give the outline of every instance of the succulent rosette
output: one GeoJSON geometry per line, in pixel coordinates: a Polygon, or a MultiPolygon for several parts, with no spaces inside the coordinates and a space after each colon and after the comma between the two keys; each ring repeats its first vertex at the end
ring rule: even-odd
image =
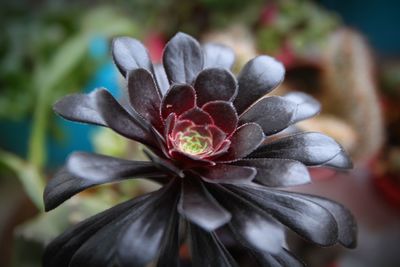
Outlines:
{"type": "Polygon", "coordinates": [[[89,267],[112,266],[146,266],[152,262],[156,266],[179,266],[179,248],[185,242],[189,244],[193,266],[238,266],[221,236],[230,235],[254,260],[256,266],[303,266],[289,251],[285,242],[285,231],[287,227],[305,239],[321,246],[330,246],[339,243],[346,247],[355,247],[356,225],[353,216],[342,205],[324,198],[282,190],[281,188],[309,183],[310,179],[307,167],[324,166],[340,169],[351,169],[351,161],[338,143],[329,137],[319,133],[296,133],[292,135],[275,135],[297,122],[316,115],[320,107],[317,101],[302,93],[291,93],[285,96],[264,96],[282,82],[285,71],[281,63],[268,56],[259,56],[248,62],[236,78],[230,71],[235,59],[233,50],[217,44],[206,44],[202,48],[195,39],[183,33],[178,33],[166,45],[163,55],[163,64],[152,64],[146,49],[139,41],[126,37],[117,38],[113,41],[112,50],[114,61],[129,85],[127,98],[119,102],[105,89],[98,89],[89,94],[77,94],[66,96],[54,105],[55,112],[69,120],[108,127],[123,136],[142,143],[150,161],[133,161],[83,152],[73,153],[62,170],[49,181],[44,194],[46,211],[53,209],[75,194],[91,187],[137,177],[150,179],[161,184],[160,189],[119,204],[72,227],[49,244],[44,255],[44,267],[81,266],[89,267]]]}

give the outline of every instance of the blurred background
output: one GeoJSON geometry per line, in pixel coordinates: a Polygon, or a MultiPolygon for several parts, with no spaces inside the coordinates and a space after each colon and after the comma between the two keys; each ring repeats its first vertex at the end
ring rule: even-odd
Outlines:
{"type": "MultiPolygon", "coordinates": [[[[312,169],[314,184],[290,189],[329,197],[346,205],[355,215],[359,224],[359,244],[356,250],[347,250],[340,247],[321,249],[306,243],[293,234],[289,238],[290,247],[311,267],[399,267],[400,263],[398,248],[400,244],[400,104],[400,2],[393,0],[349,0],[345,1],[325,0],[282,0],[278,1],[246,0],[163,0],[99,1],[37,0],[25,1],[0,1],[0,262],[0,266],[27,267],[41,266],[40,260],[44,245],[69,226],[114,204],[152,189],[154,185],[139,180],[111,186],[103,186],[77,196],[50,213],[43,213],[42,193],[46,182],[63,163],[70,152],[77,150],[91,151],[130,159],[143,157],[139,145],[104,129],[66,122],[55,116],[50,107],[61,96],[75,92],[88,92],[97,87],[106,87],[118,98],[126,88],[110,57],[110,41],[114,36],[127,35],[142,40],[148,48],[154,61],[160,61],[163,47],[168,39],[178,31],[184,31],[203,41],[220,42],[233,47],[237,55],[234,71],[238,71],[248,60],[258,54],[269,54],[283,62],[287,69],[286,80],[275,94],[281,94],[291,90],[305,91],[320,100],[323,105],[322,113],[316,118],[302,123],[298,127],[308,131],[321,131],[334,137],[349,151],[355,163],[354,171],[339,174],[327,169],[312,169]]],[[[233,255],[241,260],[239,252],[233,255]]]]}

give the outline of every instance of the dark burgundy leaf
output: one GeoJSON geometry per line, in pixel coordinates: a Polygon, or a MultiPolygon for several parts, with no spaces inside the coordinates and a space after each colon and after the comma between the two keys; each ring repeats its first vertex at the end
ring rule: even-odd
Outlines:
{"type": "MultiPolygon", "coordinates": [[[[79,249],[74,253],[69,266],[72,267],[79,267],[83,266],[88,267],[96,267],[100,266],[109,267],[113,267],[116,261],[116,247],[120,233],[124,230],[126,225],[131,221],[136,219],[147,206],[145,201],[135,205],[134,210],[132,209],[121,211],[120,215],[116,217],[113,221],[106,225],[105,225],[79,247],[79,249]]],[[[150,197],[146,197],[146,199],[150,199],[150,197]]]]}
{"type": "Polygon", "coordinates": [[[212,142],[213,148],[217,150],[220,149],[221,146],[225,140],[226,136],[226,134],[219,128],[213,125],[208,125],[207,128],[211,133],[212,137],[212,142]]]}
{"type": "Polygon", "coordinates": [[[227,190],[220,186],[218,191],[214,192],[214,195],[221,204],[232,213],[232,218],[229,224],[229,227],[233,233],[237,238],[245,243],[247,247],[251,247],[255,250],[260,250],[266,252],[275,254],[281,251],[285,243],[285,236],[283,227],[274,219],[270,215],[266,214],[263,210],[249,202],[243,198],[227,190]]]}
{"type": "Polygon", "coordinates": [[[262,143],[264,139],[264,135],[262,130],[260,126],[254,123],[248,123],[239,127],[232,135],[230,139],[231,143],[230,147],[227,153],[218,158],[217,160],[223,162],[228,162],[237,160],[247,156],[253,151],[262,143]]]}
{"type": "Polygon", "coordinates": [[[165,119],[164,124],[165,124],[164,129],[164,135],[166,139],[168,149],[171,149],[173,145],[172,144],[170,137],[170,133],[171,134],[173,129],[174,129],[177,118],[175,114],[173,113],[172,113],[165,119]]]}
{"type": "Polygon", "coordinates": [[[147,120],[154,126],[158,129],[160,129],[162,125],[160,114],[160,109],[161,97],[159,92],[154,81],[151,73],[144,69],[139,68],[130,72],[128,76],[128,89],[129,99],[132,106],[136,112],[137,112],[147,120]]]}
{"type": "Polygon", "coordinates": [[[143,151],[145,154],[159,170],[164,170],[164,172],[170,173],[179,177],[183,178],[184,175],[182,170],[177,167],[171,160],[158,157],[158,156],[149,152],[148,150],[144,149],[143,151]]]}
{"type": "Polygon", "coordinates": [[[328,161],[322,164],[321,166],[339,169],[351,169],[353,168],[353,164],[351,159],[346,152],[342,149],[340,153],[338,153],[335,157],[328,161]]]}
{"type": "Polygon", "coordinates": [[[295,186],[310,183],[311,179],[308,171],[306,167],[301,163],[297,161],[285,159],[271,158],[262,158],[258,159],[246,159],[238,161],[233,164],[243,166],[248,166],[256,168],[257,172],[255,179],[258,183],[271,187],[284,187],[295,186]]]}
{"type": "Polygon", "coordinates": [[[202,71],[197,77],[194,85],[194,89],[196,90],[198,106],[201,106],[208,102],[216,100],[231,101],[234,99],[237,93],[237,83],[235,78],[232,73],[225,69],[217,68],[210,68],[202,71]]]}
{"type": "MultiPolygon", "coordinates": [[[[106,177],[104,174],[99,177],[91,177],[91,179],[83,178],[73,175],[65,169],[63,169],[57,173],[55,175],[48,183],[44,192],[44,196],[45,210],[48,211],[55,208],[74,195],[88,188],[102,184],[109,183],[132,177],[159,176],[166,175],[155,168],[151,168],[147,162],[142,167],[138,164],[135,168],[134,163],[128,169],[125,165],[125,169],[120,171],[120,174],[124,174],[124,177],[117,177],[119,170],[113,170],[109,169],[108,172],[110,176],[114,175],[114,177],[106,177]],[[128,170],[129,172],[129,176],[127,176],[128,170]]],[[[85,168],[92,171],[92,172],[89,176],[97,172],[92,169],[95,167],[90,165],[85,168]]],[[[108,166],[122,166],[115,161],[108,166]]],[[[75,169],[79,169],[80,168],[74,165],[75,169]]]]}
{"type": "Polygon", "coordinates": [[[339,233],[339,242],[344,246],[348,248],[355,248],[357,245],[357,224],[354,218],[348,209],[341,204],[325,198],[309,195],[301,194],[297,194],[297,196],[301,197],[310,201],[314,202],[328,210],[334,217],[338,225],[339,233]]]}
{"type": "Polygon", "coordinates": [[[304,238],[321,246],[330,246],[335,244],[338,239],[338,226],[335,219],[329,211],[313,202],[301,198],[290,192],[272,190],[262,186],[254,185],[243,185],[239,187],[231,185],[225,185],[230,189],[244,198],[261,208],[304,238]]]}
{"type": "Polygon", "coordinates": [[[273,255],[273,257],[275,257],[280,264],[281,262],[282,267],[288,266],[293,267],[306,267],[305,263],[300,260],[294,255],[289,251],[285,249],[283,249],[283,251],[277,255],[273,255]]]}
{"type": "Polygon", "coordinates": [[[94,91],[88,95],[84,94],[77,94],[69,95],[56,102],[53,107],[54,111],[59,115],[68,120],[98,125],[105,126],[105,123],[95,106],[94,99],[97,95],[96,91],[94,91]]]}
{"type": "Polygon", "coordinates": [[[67,96],[55,104],[54,108],[56,112],[65,118],[70,120],[106,126],[126,137],[143,143],[150,146],[157,146],[153,130],[149,124],[147,124],[141,119],[130,114],[119,104],[109,92],[104,89],[98,89],[87,95],[78,94],[67,96]]]}
{"type": "Polygon", "coordinates": [[[309,95],[302,92],[292,92],[285,95],[284,98],[296,104],[297,104],[297,109],[294,115],[293,119],[293,123],[313,117],[319,113],[321,108],[321,106],[319,102],[315,99],[309,95]]]}
{"type": "MultiPolygon", "coordinates": [[[[77,250],[89,239],[96,234],[99,230],[108,225],[114,225],[112,222],[118,221],[119,219],[124,218],[135,212],[135,208],[139,207],[145,203],[148,195],[145,195],[132,200],[127,201],[111,208],[87,219],[75,225],[53,240],[46,248],[43,259],[43,267],[52,267],[56,266],[61,267],[69,267],[71,259],[77,250]]],[[[91,254],[95,254],[96,250],[93,250],[91,254]]]]}
{"type": "Polygon", "coordinates": [[[229,135],[236,129],[238,121],[238,116],[231,102],[221,101],[213,101],[205,104],[202,108],[205,111],[213,118],[214,124],[224,131],[229,135]]]}
{"type": "Polygon", "coordinates": [[[186,120],[191,121],[196,124],[198,125],[202,125],[213,124],[214,122],[210,115],[208,113],[197,107],[194,108],[185,112],[180,115],[179,120],[186,120]]]}
{"type": "Polygon", "coordinates": [[[147,70],[153,73],[153,67],[147,50],[142,43],[135,39],[127,37],[118,37],[113,40],[112,45],[112,53],[114,61],[123,76],[125,76],[131,71],[138,68],[142,68],[147,70]]]}
{"type": "Polygon", "coordinates": [[[170,225],[170,222],[175,220],[176,207],[178,191],[177,188],[177,183],[172,182],[155,193],[147,200],[145,208],[140,210],[140,213],[134,221],[131,221],[124,231],[122,231],[118,237],[117,256],[118,262],[120,267],[145,266],[155,258],[169,233],[166,232],[170,225]]]}
{"type": "Polygon", "coordinates": [[[275,257],[274,257],[269,253],[257,251],[252,251],[251,253],[254,257],[259,265],[263,267],[265,266],[268,267],[291,267],[291,265],[289,265],[285,266],[280,264],[275,257]]]}
{"type": "Polygon", "coordinates": [[[239,123],[242,124],[250,122],[254,122],[260,125],[264,132],[266,136],[271,135],[281,131],[286,128],[293,123],[293,118],[296,113],[297,106],[295,103],[288,101],[281,97],[277,96],[272,96],[270,97],[266,97],[261,99],[243,113],[240,117],[239,123]]]}
{"type": "Polygon", "coordinates": [[[169,80],[171,84],[176,83],[183,83],[192,84],[192,83],[197,75],[203,68],[203,54],[201,50],[200,46],[196,40],[190,36],[184,33],[177,33],[167,44],[164,51],[163,58],[163,62],[166,73],[169,80]]]}
{"type": "Polygon", "coordinates": [[[134,117],[127,112],[114,98],[108,91],[104,90],[98,90],[93,93],[93,101],[94,99],[96,109],[108,127],[112,129],[116,132],[126,137],[150,146],[158,146],[152,129],[150,125],[143,120],[137,117],[134,117]]]}
{"type": "Polygon", "coordinates": [[[155,64],[154,67],[154,71],[156,78],[157,83],[162,95],[163,95],[166,93],[170,86],[168,79],[166,75],[165,70],[162,64],[155,64]]]}
{"type": "Polygon", "coordinates": [[[276,267],[306,267],[306,265],[298,259],[286,249],[282,249],[279,254],[273,254],[262,252],[255,252],[254,250],[253,254],[261,266],[276,267]]]}
{"type": "Polygon", "coordinates": [[[162,101],[161,110],[162,117],[165,119],[170,113],[174,113],[178,116],[184,112],[196,106],[196,97],[194,89],[188,85],[173,85],[167,92],[162,101]]]}
{"type": "Polygon", "coordinates": [[[171,215],[168,223],[168,227],[165,231],[163,238],[159,255],[159,258],[157,263],[157,267],[170,267],[174,266],[178,267],[180,266],[179,253],[180,240],[179,231],[179,221],[180,217],[177,211],[175,205],[174,211],[171,215]]]}
{"type": "Polygon", "coordinates": [[[67,169],[72,175],[95,182],[107,181],[108,182],[119,179],[140,175],[153,176],[153,175],[157,176],[161,175],[161,171],[156,169],[154,164],[150,162],[140,161],[131,161],[97,154],[93,154],[85,152],[76,152],[71,154],[67,162],[67,169]]]}
{"type": "Polygon", "coordinates": [[[224,140],[220,145],[216,152],[214,152],[212,156],[208,157],[211,159],[216,159],[221,156],[221,155],[226,154],[229,149],[231,143],[230,140],[224,140]]]}
{"type": "Polygon", "coordinates": [[[202,158],[182,152],[176,149],[172,149],[168,152],[174,160],[175,160],[177,164],[183,168],[189,168],[201,166],[214,166],[217,164],[211,160],[203,158],[202,158]]]}
{"type": "Polygon", "coordinates": [[[175,113],[170,113],[172,114],[169,114],[167,118],[166,118],[164,122],[165,122],[164,135],[166,137],[170,134],[171,134],[173,129],[174,129],[176,121],[177,118],[175,113]]]}
{"type": "Polygon", "coordinates": [[[196,169],[195,171],[204,181],[212,183],[221,183],[236,184],[247,183],[251,181],[256,175],[256,171],[254,168],[237,166],[231,165],[219,164],[213,167],[203,168],[196,169]]]}
{"type": "Polygon", "coordinates": [[[181,197],[178,206],[178,210],[180,214],[190,221],[198,225],[208,231],[212,231],[227,223],[231,218],[231,214],[219,205],[209,192],[206,189],[203,184],[194,177],[187,177],[183,179],[181,197]]]}
{"type": "Polygon", "coordinates": [[[238,94],[234,102],[234,104],[239,114],[240,114],[257,100],[278,86],[283,81],[285,72],[284,66],[273,58],[268,56],[262,55],[264,56],[259,56],[253,59],[246,64],[238,76],[238,94]]]}
{"type": "Polygon", "coordinates": [[[258,149],[249,156],[251,158],[280,158],[296,160],[301,162],[308,166],[314,166],[324,164],[338,155],[342,150],[341,146],[333,139],[323,134],[311,132],[304,133],[300,133],[285,137],[271,143],[264,145],[258,149]]]}
{"type": "Polygon", "coordinates": [[[210,233],[205,231],[193,224],[190,224],[189,228],[190,236],[190,245],[192,257],[192,261],[193,267],[203,267],[207,266],[211,267],[239,267],[222,243],[214,233],[210,233]]]}
{"type": "Polygon", "coordinates": [[[230,48],[224,45],[213,43],[208,43],[203,46],[204,56],[205,56],[204,63],[204,68],[221,68],[230,69],[233,65],[235,60],[235,56],[234,51],[230,48]]]}

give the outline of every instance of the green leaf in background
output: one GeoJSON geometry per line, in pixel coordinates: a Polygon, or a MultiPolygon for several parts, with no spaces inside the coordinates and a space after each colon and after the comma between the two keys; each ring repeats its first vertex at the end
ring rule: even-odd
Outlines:
{"type": "Polygon", "coordinates": [[[45,185],[44,177],[37,168],[33,165],[29,163],[10,153],[0,150],[0,164],[2,164],[13,171],[17,176],[22,184],[25,191],[37,208],[41,211],[43,210],[43,202],[42,197],[45,185]]]}

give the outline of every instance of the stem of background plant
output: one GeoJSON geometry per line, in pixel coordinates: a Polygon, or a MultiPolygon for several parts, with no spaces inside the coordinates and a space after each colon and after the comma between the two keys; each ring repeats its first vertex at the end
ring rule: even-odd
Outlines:
{"type": "Polygon", "coordinates": [[[45,153],[46,143],[45,145],[46,136],[48,112],[48,100],[46,96],[46,90],[42,89],[43,90],[39,90],[39,93],[34,113],[32,127],[32,132],[30,137],[29,148],[28,161],[32,163],[36,167],[39,169],[43,168],[46,161],[46,151],[45,153]]]}
{"type": "Polygon", "coordinates": [[[14,155],[10,153],[0,150],[0,163],[4,164],[8,168],[12,170],[18,176],[19,180],[22,184],[25,191],[29,197],[38,209],[42,211],[43,209],[43,202],[42,197],[45,186],[44,175],[40,172],[38,168],[30,163],[25,161],[14,155]]]}
{"type": "Polygon", "coordinates": [[[35,72],[33,85],[35,86],[38,96],[33,118],[32,131],[30,138],[29,147],[28,160],[41,170],[44,167],[46,162],[46,132],[48,128],[48,120],[54,95],[53,89],[67,77],[85,55],[89,44],[90,36],[88,33],[80,33],[71,38],[60,47],[48,63],[43,65],[39,65],[35,72]]]}

